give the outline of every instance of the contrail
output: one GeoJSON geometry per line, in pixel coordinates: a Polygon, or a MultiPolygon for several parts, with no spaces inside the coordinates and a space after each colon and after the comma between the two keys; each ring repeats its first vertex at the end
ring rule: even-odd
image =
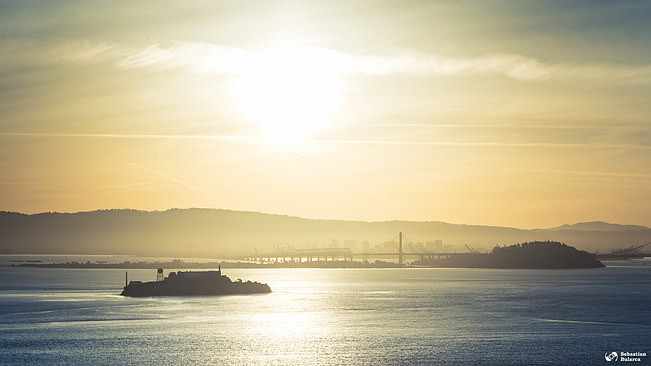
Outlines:
{"type": "Polygon", "coordinates": [[[534,169],[512,168],[500,168],[501,170],[510,172],[521,173],[545,178],[556,177],[561,177],[565,180],[569,179],[587,182],[599,182],[599,186],[603,186],[605,182],[612,182],[617,184],[612,186],[619,186],[638,187],[642,186],[646,187],[648,178],[651,178],[651,174],[639,173],[626,173],[602,171],[559,170],[551,169],[534,169]],[[620,183],[630,183],[625,185],[620,183]]]}
{"type": "Polygon", "coordinates": [[[132,139],[196,139],[217,140],[238,142],[239,141],[249,140],[253,137],[238,135],[181,135],[159,134],[120,134],[98,133],[45,133],[23,132],[0,132],[0,136],[33,137],[51,137],[74,138],[99,138],[132,139]]]}
{"type": "Polygon", "coordinates": [[[132,163],[127,163],[127,164],[140,169],[159,176],[166,179],[179,184],[191,190],[207,195],[211,197],[218,197],[213,193],[194,186],[187,182],[177,178],[172,177],[163,173],[143,166],[138,164],[132,163]]]}
{"type": "Polygon", "coordinates": [[[388,140],[320,140],[301,140],[307,142],[312,142],[330,144],[357,144],[380,145],[412,145],[435,146],[449,146],[454,147],[458,146],[481,147],[548,147],[571,148],[602,149],[624,149],[647,150],[651,150],[651,146],[643,145],[619,144],[592,144],[570,143],[525,143],[485,142],[452,142],[430,141],[410,141],[388,140]]]}
{"type": "Polygon", "coordinates": [[[451,128],[460,129],[467,128],[490,129],[549,129],[554,130],[577,129],[618,129],[639,128],[646,127],[638,124],[617,125],[595,124],[509,124],[499,123],[493,124],[487,123],[483,124],[471,123],[408,123],[391,122],[387,123],[365,123],[364,126],[373,127],[377,127],[404,128],[408,127],[417,128],[451,128]]]}

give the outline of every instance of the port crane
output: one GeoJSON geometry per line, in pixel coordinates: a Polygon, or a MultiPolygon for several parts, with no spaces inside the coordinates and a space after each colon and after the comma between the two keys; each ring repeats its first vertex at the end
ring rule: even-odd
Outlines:
{"type": "Polygon", "coordinates": [[[473,254],[477,254],[480,252],[471,247],[467,244],[465,244],[465,246],[467,249],[469,253],[473,254]]]}

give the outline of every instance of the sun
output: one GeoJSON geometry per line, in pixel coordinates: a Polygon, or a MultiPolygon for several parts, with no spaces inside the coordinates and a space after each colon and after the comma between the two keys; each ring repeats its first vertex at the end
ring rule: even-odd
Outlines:
{"type": "Polygon", "coordinates": [[[336,54],[326,50],[298,45],[284,45],[274,47],[264,52],[257,53],[238,80],[238,97],[241,111],[255,122],[262,136],[277,139],[292,139],[306,137],[324,129],[331,123],[341,105],[341,86],[339,80],[339,62],[336,54]]]}

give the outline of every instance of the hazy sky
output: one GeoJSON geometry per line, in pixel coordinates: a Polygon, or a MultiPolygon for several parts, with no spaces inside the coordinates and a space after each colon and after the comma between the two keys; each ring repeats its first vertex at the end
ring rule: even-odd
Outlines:
{"type": "Polygon", "coordinates": [[[639,1],[305,1],[285,2],[263,1],[60,1],[0,1],[0,209],[24,212],[91,210],[101,208],[167,209],[173,207],[208,207],[269,212],[316,218],[376,220],[401,219],[515,226],[527,228],[595,220],[651,226],[651,3],[639,1]]]}

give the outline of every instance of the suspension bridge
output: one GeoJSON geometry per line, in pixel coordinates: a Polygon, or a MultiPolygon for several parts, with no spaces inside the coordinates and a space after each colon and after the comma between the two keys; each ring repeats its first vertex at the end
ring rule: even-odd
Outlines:
{"type": "MultiPolygon", "coordinates": [[[[372,249],[359,252],[355,252],[350,248],[333,247],[329,248],[308,248],[298,249],[288,245],[284,247],[275,245],[273,252],[264,252],[246,256],[241,259],[262,263],[292,263],[340,261],[352,261],[356,258],[366,261],[370,258],[398,258],[398,265],[404,265],[405,258],[432,259],[446,258],[471,253],[476,254],[480,253],[466,244],[467,252],[427,250],[422,244],[416,244],[401,232],[397,235],[372,249]]],[[[642,253],[642,249],[650,245],[649,243],[618,249],[608,253],[595,253],[598,259],[621,259],[640,258],[649,255],[642,253]]]]}
{"type": "Polygon", "coordinates": [[[359,252],[355,252],[350,248],[321,248],[297,249],[290,246],[283,247],[279,246],[274,246],[274,252],[258,253],[244,257],[243,260],[253,261],[261,263],[277,263],[290,262],[294,263],[330,261],[353,261],[356,257],[366,262],[370,258],[398,257],[398,265],[404,264],[405,257],[418,257],[421,259],[443,258],[463,254],[465,253],[446,251],[436,251],[428,250],[421,245],[414,243],[401,232],[397,235],[372,249],[359,252]]]}

